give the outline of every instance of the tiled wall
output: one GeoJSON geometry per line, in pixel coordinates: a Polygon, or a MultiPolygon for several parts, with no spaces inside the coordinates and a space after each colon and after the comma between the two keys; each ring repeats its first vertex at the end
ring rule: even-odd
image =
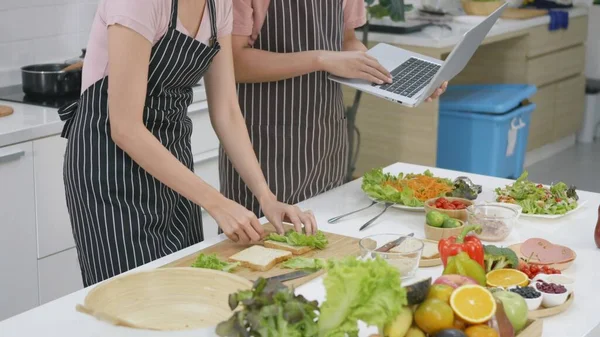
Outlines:
{"type": "Polygon", "coordinates": [[[20,67],[25,65],[48,62],[59,62],[78,57],[81,53],[81,49],[85,47],[92,21],[96,11],[98,0],[0,0],[0,86],[20,84],[20,67]]]}

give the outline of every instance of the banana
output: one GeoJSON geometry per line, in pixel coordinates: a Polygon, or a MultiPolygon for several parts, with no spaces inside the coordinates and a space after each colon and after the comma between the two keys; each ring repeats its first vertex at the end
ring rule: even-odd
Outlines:
{"type": "Polygon", "coordinates": [[[412,310],[408,307],[404,307],[400,313],[396,318],[396,319],[389,324],[385,326],[384,331],[384,337],[404,337],[410,328],[413,322],[413,314],[412,310]]]}

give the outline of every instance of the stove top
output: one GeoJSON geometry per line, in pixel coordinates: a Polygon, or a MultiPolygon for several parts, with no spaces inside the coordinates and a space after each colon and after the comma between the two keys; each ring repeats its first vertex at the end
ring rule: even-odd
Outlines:
{"type": "Polygon", "coordinates": [[[34,96],[26,95],[23,91],[21,85],[17,85],[13,86],[5,87],[0,88],[0,100],[2,100],[19,103],[53,108],[59,108],[65,105],[77,100],[79,97],[79,95],[75,95],[63,96],[59,97],[57,96],[53,97],[39,96],[34,96]]]}

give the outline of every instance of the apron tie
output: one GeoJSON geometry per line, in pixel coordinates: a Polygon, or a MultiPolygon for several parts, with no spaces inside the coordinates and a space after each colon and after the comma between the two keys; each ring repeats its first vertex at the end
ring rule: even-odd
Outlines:
{"type": "Polygon", "coordinates": [[[73,102],[60,108],[58,112],[60,119],[65,122],[65,124],[61,133],[61,137],[68,138],[69,133],[72,123],[74,117],[79,106],[79,99],[73,102]]]}

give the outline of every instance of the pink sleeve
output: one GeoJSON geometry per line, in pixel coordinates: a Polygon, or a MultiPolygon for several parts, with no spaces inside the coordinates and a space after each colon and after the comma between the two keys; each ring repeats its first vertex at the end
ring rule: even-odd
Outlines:
{"type": "Polygon", "coordinates": [[[231,35],[232,31],[233,19],[232,0],[217,0],[217,15],[218,31],[217,33],[218,37],[224,36],[231,35]]]}
{"type": "Polygon", "coordinates": [[[170,2],[163,0],[104,0],[104,20],[107,27],[111,25],[118,24],[130,28],[144,37],[152,43],[156,41],[158,35],[162,35],[161,31],[166,30],[165,21],[167,26],[170,12],[170,2]]]}
{"type": "Polygon", "coordinates": [[[345,29],[354,29],[363,26],[366,22],[366,11],[365,4],[364,0],[344,0],[344,21],[345,29]]]}
{"type": "Polygon", "coordinates": [[[233,0],[233,28],[232,33],[235,35],[249,36],[252,35],[253,25],[254,27],[253,11],[253,0],[233,0]]]}

